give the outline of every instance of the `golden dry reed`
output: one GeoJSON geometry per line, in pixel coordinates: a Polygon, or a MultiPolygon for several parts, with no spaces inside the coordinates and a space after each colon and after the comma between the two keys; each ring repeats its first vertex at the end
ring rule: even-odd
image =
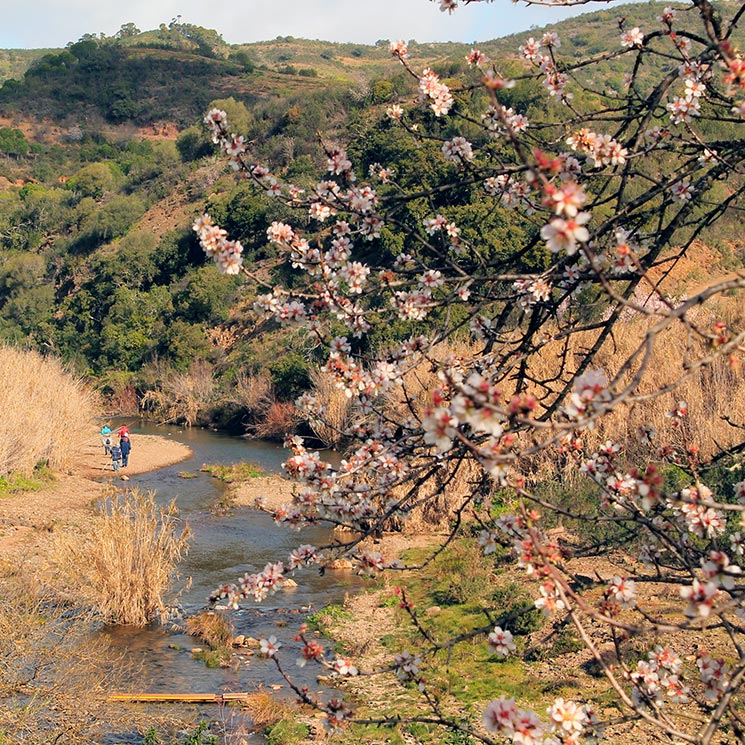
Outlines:
{"type": "Polygon", "coordinates": [[[140,660],[112,647],[108,636],[97,633],[98,621],[87,609],[73,608],[47,585],[39,580],[35,566],[8,562],[6,567],[0,561],[0,596],[5,600],[0,605],[0,744],[5,745],[48,745],[55,743],[74,745],[89,745],[102,742],[114,732],[146,732],[152,727],[163,733],[172,732],[173,737],[159,742],[177,742],[176,731],[194,726],[193,716],[183,711],[138,707],[111,702],[108,698],[109,693],[129,689],[142,690],[151,683],[140,667],[140,660]]]}
{"type": "Polygon", "coordinates": [[[276,724],[283,719],[291,717],[297,721],[299,713],[298,709],[289,702],[280,699],[273,692],[260,687],[256,692],[248,694],[243,705],[243,710],[247,712],[252,719],[255,731],[263,731],[276,724]]]}
{"type": "Polygon", "coordinates": [[[327,447],[336,447],[343,441],[344,435],[351,423],[352,411],[351,400],[336,384],[329,374],[316,366],[312,366],[309,373],[313,394],[325,413],[323,422],[312,422],[311,425],[314,432],[321,442],[327,447]]]}
{"type": "Polygon", "coordinates": [[[95,529],[85,534],[69,535],[59,539],[58,552],[60,570],[75,598],[93,607],[107,624],[143,626],[157,620],[164,621],[168,616],[176,595],[174,588],[177,566],[188,550],[189,528],[179,522],[174,503],[164,507],[157,505],[153,493],[144,494],[135,490],[124,495],[116,494],[105,501],[95,529]]]}
{"type": "Polygon", "coordinates": [[[212,366],[205,361],[197,360],[192,364],[187,372],[180,372],[172,369],[165,365],[156,365],[152,368],[159,373],[158,388],[147,392],[141,402],[142,409],[150,412],[164,423],[180,423],[190,427],[205,420],[208,410],[215,401],[215,380],[212,366]]]}
{"type": "MultiPolygon", "coordinates": [[[[732,426],[725,417],[736,423],[745,422],[745,374],[741,366],[724,357],[685,376],[685,362],[706,356],[707,348],[680,323],[662,332],[655,340],[653,354],[638,390],[639,394],[650,394],[671,387],[664,394],[619,407],[602,419],[596,428],[585,433],[582,439],[589,452],[607,438],[618,442],[631,461],[641,463],[655,453],[640,441],[637,431],[642,424],[649,423],[660,433],[659,442],[667,442],[674,434],[675,442],[681,438],[681,432],[672,432],[667,412],[674,408],[677,401],[687,401],[689,413],[684,426],[690,442],[696,446],[699,458],[705,461],[720,448],[730,448],[742,442],[742,430],[732,426]]],[[[405,529],[412,533],[425,527],[438,528],[453,518],[449,507],[473,491],[478,469],[469,461],[437,470],[432,479],[412,490],[419,474],[391,491],[399,499],[408,493],[407,502],[412,508],[405,529]]],[[[396,388],[387,396],[386,413],[397,422],[410,407],[420,416],[431,401],[431,391],[438,387],[437,365],[423,360],[407,372],[405,379],[406,399],[401,388],[396,388]]],[[[596,334],[589,332],[573,336],[566,350],[561,342],[551,342],[530,358],[530,371],[538,379],[565,378],[572,371],[575,360],[596,341],[596,334]]],[[[616,336],[607,340],[598,353],[594,366],[602,368],[611,379],[644,338],[651,322],[639,318],[623,321],[616,336]]],[[[691,318],[699,328],[708,329],[719,319],[732,328],[739,329],[743,322],[743,310],[735,298],[723,298],[691,312],[691,318]]],[[[555,478],[562,463],[551,449],[519,461],[515,467],[531,484],[555,478]]],[[[466,358],[474,354],[474,348],[458,342],[449,342],[438,346],[432,355],[433,360],[466,358]]],[[[576,461],[568,461],[562,478],[574,479],[577,474],[576,461]]],[[[501,388],[507,401],[512,394],[509,378],[501,388]]],[[[633,369],[620,380],[621,386],[629,382],[633,369]]]]}
{"type": "Polygon", "coordinates": [[[16,472],[28,476],[39,463],[44,464],[55,470],[69,471],[79,459],[82,447],[90,441],[91,435],[96,429],[97,397],[90,387],[67,371],[58,359],[6,346],[0,346],[0,452],[0,477],[16,472]]]}

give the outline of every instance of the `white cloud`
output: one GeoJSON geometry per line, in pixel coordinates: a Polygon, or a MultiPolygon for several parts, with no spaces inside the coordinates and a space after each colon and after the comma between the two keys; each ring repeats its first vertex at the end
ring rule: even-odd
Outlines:
{"type": "Polygon", "coordinates": [[[279,35],[361,43],[372,43],[381,38],[427,41],[481,41],[499,37],[576,14],[579,10],[517,6],[509,0],[498,0],[493,3],[475,3],[460,8],[450,15],[439,11],[439,3],[426,0],[321,0],[242,0],[213,0],[209,3],[199,0],[131,0],[127,3],[111,0],[36,0],[36,2],[17,2],[4,9],[0,33],[0,48],[62,47],[86,33],[114,34],[124,23],[132,22],[143,30],[155,28],[180,14],[182,21],[216,29],[230,44],[272,39],[279,35]]]}

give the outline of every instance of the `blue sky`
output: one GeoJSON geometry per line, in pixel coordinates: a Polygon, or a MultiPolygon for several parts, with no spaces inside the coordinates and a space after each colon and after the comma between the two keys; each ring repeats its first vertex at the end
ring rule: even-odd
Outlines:
{"type": "Polygon", "coordinates": [[[453,40],[467,43],[501,37],[594,9],[592,4],[573,9],[561,8],[529,7],[506,0],[496,0],[492,3],[476,2],[459,8],[451,15],[439,11],[439,3],[427,0],[158,0],[17,0],[4,6],[0,23],[0,48],[29,48],[62,47],[88,33],[113,35],[124,23],[132,22],[142,30],[153,29],[181,14],[182,21],[216,29],[230,44],[272,39],[279,35],[344,42],[373,43],[379,39],[415,39],[420,42],[453,40]]]}

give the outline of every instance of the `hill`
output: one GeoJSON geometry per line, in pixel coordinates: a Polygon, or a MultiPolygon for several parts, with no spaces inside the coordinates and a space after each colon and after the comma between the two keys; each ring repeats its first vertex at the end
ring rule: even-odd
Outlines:
{"type": "MultiPolygon", "coordinates": [[[[217,102],[251,144],[252,157],[268,162],[278,174],[306,188],[323,168],[325,156],[317,138],[348,143],[355,160],[366,168],[377,161],[397,162],[402,179],[434,185],[439,147],[412,147],[386,125],[384,111],[388,104],[413,97],[415,82],[391,59],[386,39],[372,46],[285,38],[253,44],[226,46],[217,32],[179,23],[156,30],[113,38],[84,38],[65,49],[2,53],[23,76],[4,81],[0,97],[0,340],[52,351],[96,379],[118,408],[143,398],[158,406],[158,385],[169,380],[168,395],[193,383],[195,365],[203,364],[204,392],[184,394],[173,415],[193,422],[205,417],[223,424],[243,417],[247,404],[230,399],[241,375],[248,375],[257,386],[272,383],[282,404],[308,385],[308,361],[300,340],[290,332],[259,327],[251,306],[254,292],[205,265],[190,227],[195,216],[207,209],[245,244],[248,259],[270,280],[288,278],[269,274],[274,249],[266,241],[266,225],[287,218],[287,210],[227,175],[199,123],[206,108],[217,102]]],[[[633,7],[635,22],[655,28],[662,4],[652,3],[599,11],[555,25],[569,57],[618,47],[617,17],[633,7]]],[[[445,78],[463,73],[469,46],[453,43],[428,44],[411,42],[408,49],[418,68],[431,67],[445,78]]],[[[527,229],[508,211],[497,209],[479,239],[506,252],[527,229]]],[[[712,261],[724,272],[739,263],[732,225],[725,220],[707,232],[707,241],[717,244],[712,261]]],[[[540,29],[480,45],[505,70],[517,69],[517,46],[540,29]]],[[[505,94],[513,107],[530,115],[540,105],[535,81],[525,80],[505,94]]],[[[622,89],[622,64],[612,60],[595,87],[611,93],[622,89]]],[[[422,114],[417,124],[445,135],[447,124],[422,114]]],[[[640,72],[640,84],[654,75],[655,59],[640,72]]],[[[589,80],[598,73],[590,66],[580,73],[589,80]]],[[[386,235],[382,248],[388,251],[396,239],[386,235]]],[[[398,330],[380,329],[380,339],[398,330]]]]}

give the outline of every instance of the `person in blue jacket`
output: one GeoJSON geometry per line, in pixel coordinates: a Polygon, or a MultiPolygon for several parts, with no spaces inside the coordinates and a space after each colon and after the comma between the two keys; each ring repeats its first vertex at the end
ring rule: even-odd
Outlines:
{"type": "Polygon", "coordinates": [[[121,448],[117,445],[113,445],[110,450],[111,454],[112,463],[112,467],[115,472],[118,471],[121,465],[122,453],[121,448]]]}
{"type": "Polygon", "coordinates": [[[128,436],[125,435],[120,438],[119,446],[121,450],[122,458],[122,467],[128,467],[128,462],[129,456],[131,449],[131,442],[128,436]]]}

